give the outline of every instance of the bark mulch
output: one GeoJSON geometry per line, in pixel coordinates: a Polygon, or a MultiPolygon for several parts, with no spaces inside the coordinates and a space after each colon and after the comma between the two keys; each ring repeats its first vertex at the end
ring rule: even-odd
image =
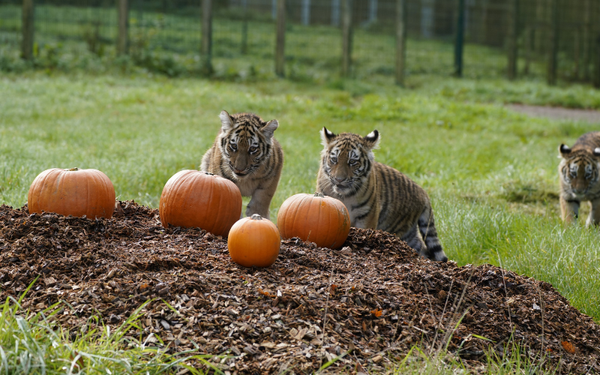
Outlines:
{"type": "Polygon", "coordinates": [[[246,269],[230,261],[225,239],[198,229],[162,228],[157,211],[126,200],[118,202],[113,219],[92,220],[49,214],[28,214],[27,208],[0,207],[0,298],[17,297],[39,276],[23,301],[23,307],[35,313],[61,301],[63,311],[55,316],[63,326],[77,331],[92,316],[99,316],[105,324],[118,326],[146,301],[140,320],[144,338],[158,346],[161,339],[173,353],[196,348],[201,354],[226,354],[230,357],[215,360],[219,368],[230,373],[313,373],[329,360],[342,356],[327,370],[352,373],[383,370],[406,355],[414,344],[432,353],[443,346],[473,369],[480,368],[488,354],[495,352],[500,356],[515,343],[522,346],[521,354],[532,359],[544,358],[548,366],[558,367],[558,373],[600,372],[600,328],[592,319],[577,310],[549,284],[489,265],[458,267],[454,262],[436,263],[419,257],[403,241],[382,231],[352,229],[342,250],[323,249],[296,239],[283,241],[279,258],[272,267],[265,269],[246,269]]]}

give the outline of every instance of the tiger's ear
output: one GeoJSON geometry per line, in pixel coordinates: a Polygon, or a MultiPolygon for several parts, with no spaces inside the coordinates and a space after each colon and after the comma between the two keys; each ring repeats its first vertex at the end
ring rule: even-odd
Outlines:
{"type": "Polygon", "coordinates": [[[594,156],[600,156],[600,147],[596,147],[598,148],[595,148],[593,152],[594,156]]]}
{"type": "Polygon", "coordinates": [[[321,136],[322,142],[321,142],[323,146],[327,146],[337,135],[330,131],[325,127],[323,127],[323,129],[321,131],[321,136]]]}
{"type": "Polygon", "coordinates": [[[374,149],[378,147],[379,143],[379,131],[375,130],[373,131],[363,138],[365,140],[366,144],[369,149],[374,149]]]}
{"type": "Polygon", "coordinates": [[[269,121],[261,130],[265,136],[269,139],[273,137],[274,132],[278,127],[278,122],[275,118],[274,120],[269,121]]]}
{"type": "Polygon", "coordinates": [[[228,131],[234,126],[233,121],[231,117],[227,111],[223,110],[220,114],[219,116],[221,120],[222,128],[221,128],[223,132],[227,132],[228,131]]]}
{"type": "Polygon", "coordinates": [[[564,157],[571,153],[571,148],[570,148],[564,144],[561,144],[559,147],[559,153],[560,153],[559,157],[564,157]]]}

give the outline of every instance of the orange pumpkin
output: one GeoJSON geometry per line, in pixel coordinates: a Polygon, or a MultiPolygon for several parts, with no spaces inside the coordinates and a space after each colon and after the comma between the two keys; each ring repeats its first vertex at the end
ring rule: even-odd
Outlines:
{"type": "Polygon", "coordinates": [[[233,261],[245,267],[269,267],[274,263],[279,254],[281,238],[277,227],[270,220],[262,218],[259,214],[255,214],[250,217],[243,218],[235,223],[229,232],[228,243],[228,250],[233,261]]]}
{"type": "Polygon", "coordinates": [[[237,186],[232,182],[222,177],[201,171],[193,170],[182,170],[171,177],[164,186],[159,203],[159,214],[163,226],[199,227],[219,236],[226,236],[233,225],[241,216],[242,204],[241,194],[237,186]]]}
{"type": "Polygon", "coordinates": [[[30,213],[52,212],[67,216],[85,217],[93,219],[98,217],[111,218],[115,207],[115,192],[113,184],[103,172],[95,169],[80,169],[76,168],[66,169],[53,168],[44,171],[35,178],[29,189],[28,196],[28,208],[30,213]]]}
{"type": "Polygon", "coordinates": [[[304,241],[310,241],[315,243],[321,247],[328,247],[333,249],[337,249],[341,247],[345,241],[349,233],[350,227],[350,220],[348,210],[342,202],[332,197],[326,197],[321,194],[297,194],[285,200],[280,208],[277,220],[280,233],[282,238],[286,239],[294,237],[298,237],[304,241]]]}

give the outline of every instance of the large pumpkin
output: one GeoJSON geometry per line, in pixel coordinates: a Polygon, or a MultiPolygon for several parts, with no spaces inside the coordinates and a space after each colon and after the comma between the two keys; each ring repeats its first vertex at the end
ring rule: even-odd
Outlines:
{"type": "Polygon", "coordinates": [[[345,241],[349,233],[350,227],[350,220],[348,210],[342,202],[332,197],[326,197],[320,194],[297,194],[285,200],[280,208],[277,219],[278,227],[282,238],[286,239],[294,237],[298,237],[304,241],[310,241],[315,243],[321,247],[328,247],[334,249],[340,248],[345,241]]]}
{"type": "Polygon", "coordinates": [[[28,196],[28,208],[30,213],[52,212],[67,216],[70,215],[80,217],[85,216],[92,219],[99,217],[111,218],[115,207],[115,192],[113,184],[103,172],[95,169],[80,169],[76,168],[66,169],[53,168],[44,171],[35,178],[29,189],[28,196]]]}
{"type": "Polygon", "coordinates": [[[233,261],[245,267],[268,267],[272,265],[278,257],[281,239],[278,229],[270,220],[262,218],[259,214],[255,214],[250,217],[243,218],[235,223],[229,232],[228,241],[228,250],[233,261]]]}
{"type": "Polygon", "coordinates": [[[162,191],[159,204],[159,214],[163,226],[199,227],[217,235],[226,236],[233,225],[241,216],[242,204],[241,194],[237,186],[232,182],[222,177],[201,171],[193,170],[183,170],[172,176],[167,182],[162,191]]]}

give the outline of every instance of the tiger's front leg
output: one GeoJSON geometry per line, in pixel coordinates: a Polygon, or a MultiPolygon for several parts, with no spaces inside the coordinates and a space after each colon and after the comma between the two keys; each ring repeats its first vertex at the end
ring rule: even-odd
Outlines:
{"type": "Polygon", "coordinates": [[[590,201],[591,210],[588,218],[586,222],[586,226],[596,225],[600,225],[600,198],[590,201]]]}
{"type": "Polygon", "coordinates": [[[254,214],[258,214],[264,218],[270,219],[269,209],[271,201],[275,193],[277,185],[273,187],[272,186],[265,188],[259,188],[254,191],[248,204],[246,210],[246,216],[250,217],[254,214]]]}
{"type": "Polygon", "coordinates": [[[578,217],[580,205],[580,201],[568,201],[561,197],[560,198],[561,214],[562,220],[566,223],[573,223],[578,217]]]}

